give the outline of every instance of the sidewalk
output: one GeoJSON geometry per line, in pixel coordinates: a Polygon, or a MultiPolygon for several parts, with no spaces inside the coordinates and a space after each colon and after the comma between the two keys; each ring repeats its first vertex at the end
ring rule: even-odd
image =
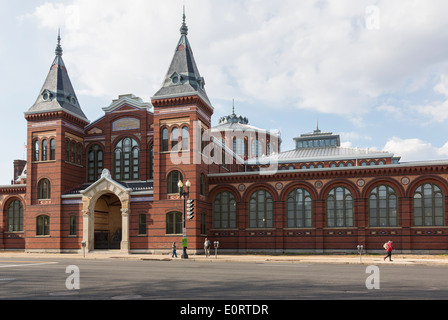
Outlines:
{"type": "MultiPolygon", "coordinates": [[[[431,265],[448,266],[448,255],[413,255],[401,254],[393,255],[392,260],[394,261],[383,260],[383,255],[364,255],[361,257],[357,255],[261,255],[255,254],[243,255],[231,255],[223,254],[216,257],[212,254],[209,258],[204,255],[194,255],[190,254],[187,261],[196,261],[213,263],[228,262],[235,262],[270,263],[274,262],[295,263],[321,263],[352,264],[377,265],[431,265]]],[[[131,260],[154,261],[186,261],[180,257],[181,253],[178,254],[178,258],[173,258],[168,254],[161,255],[151,254],[126,254],[114,250],[110,251],[99,251],[86,253],[84,257],[82,253],[65,254],[35,253],[0,251],[0,259],[8,258],[47,259],[114,259],[131,260]]]]}

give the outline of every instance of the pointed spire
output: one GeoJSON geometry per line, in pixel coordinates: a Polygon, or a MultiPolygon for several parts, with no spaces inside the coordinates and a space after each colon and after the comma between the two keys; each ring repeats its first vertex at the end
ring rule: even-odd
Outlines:
{"type": "Polygon", "coordinates": [[[188,28],[186,24],[185,6],[184,5],[183,14],[183,22],[180,30],[181,36],[179,41],[177,44],[173,58],[163,81],[162,88],[151,98],[155,99],[159,99],[167,97],[177,97],[191,95],[199,95],[206,104],[212,108],[213,108],[207,96],[205,89],[205,80],[200,74],[194,58],[192,49],[188,40],[188,28]]]}
{"type": "Polygon", "coordinates": [[[180,30],[181,35],[186,35],[184,36],[188,35],[188,28],[186,24],[186,23],[185,6],[184,4],[183,9],[183,22],[181,27],[180,30]]]}
{"type": "Polygon", "coordinates": [[[61,42],[60,29],[58,35],[58,42],[55,52],[56,56],[53,61],[46,79],[38,96],[34,105],[24,114],[27,115],[57,111],[64,111],[86,122],[89,122],[82,110],[80,106],[67,71],[67,69],[63,61],[62,56],[63,51],[60,42],[61,42]]]}
{"type": "Polygon", "coordinates": [[[63,51],[61,45],[61,40],[60,31],[60,27],[58,33],[58,39],[57,37],[58,42],[55,52],[56,56],[60,56],[59,57],[63,55],[63,51]]]}

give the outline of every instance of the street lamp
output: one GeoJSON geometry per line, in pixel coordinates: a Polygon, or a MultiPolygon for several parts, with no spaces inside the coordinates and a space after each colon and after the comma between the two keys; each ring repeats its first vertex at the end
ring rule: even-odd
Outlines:
{"type": "Polygon", "coordinates": [[[180,197],[183,198],[183,237],[182,242],[183,248],[183,252],[181,256],[182,259],[188,259],[188,255],[186,250],[187,248],[186,226],[185,211],[186,213],[185,207],[186,209],[186,199],[188,199],[189,195],[189,189],[191,185],[190,181],[186,181],[185,185],[186,189],[185,191],[183,182],[179,180],[178,184],[179,192],[180,197]]]}

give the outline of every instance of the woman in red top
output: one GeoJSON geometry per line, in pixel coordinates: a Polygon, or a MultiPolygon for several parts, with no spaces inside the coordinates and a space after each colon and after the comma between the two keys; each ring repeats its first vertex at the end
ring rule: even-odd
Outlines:
{"type": "Polygon", "coordinates": [[[394,249],[392,245],[392,241],[389,241],[387,246],[386,253],[387,251],[387,255],[384,257],[383,261],[384,260],[389,257],[389,260],[392,261],[391,256],[392,256],[392,252],[394,249]]]}

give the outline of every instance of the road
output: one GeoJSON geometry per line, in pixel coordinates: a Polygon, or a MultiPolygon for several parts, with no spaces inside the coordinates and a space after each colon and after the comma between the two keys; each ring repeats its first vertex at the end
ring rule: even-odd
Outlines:
{"type": "Polygon", "coordinates": [[[367,289],[366,280],[374,274],[366,273],[367,265],[345,264],[327,264],[272,262],[261,263],[241,262],[228,262],[216,263],[184,260],[168,261],[144,261],[105,259],[85,260],[59,259],[1,258],[0,263],[0,299],[17,300],[79,300],[181,300],[185,301],[212,300],[224,301],[229,300],[325,300],[336,299],[340,300],[363,299],[448,299],[448,267],[417,265],[413,266],[385,265],[379,266],[376,272],[374,281],[380,288],[367,289]]]}

